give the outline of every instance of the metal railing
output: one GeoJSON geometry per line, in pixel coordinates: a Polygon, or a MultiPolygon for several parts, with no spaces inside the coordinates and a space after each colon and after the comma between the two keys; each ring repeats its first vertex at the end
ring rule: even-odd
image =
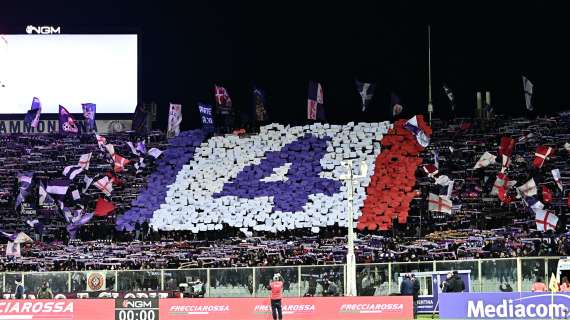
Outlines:
{"type": "MultiPolygon", "coordinates": [[[[36,293],[43,282],[48,281],[54,293],[87,292],[87,278],[91,272],[101,272],[105,278],[105,291],[138,292],[178,291],[180,283],[193,283],[199,280],[205,284],[205,297],[264,297],[268,295],[267,285],[275,273],[280,273],[285,280],[284,297],[300,297],[308,294],[318,296],[324,295],[328,286],[323,280],[327,279],[335,283],[341,296],[344,292],[346,280],[346,265],[336,265],[286,266],[231,268],[136,270],[69,271],[47,272],[8,272],[0,273],[1,278],[2,292],[12,293],[15,289],[15,280],[22,281],[28,293],[36,293]]],[[[516,258],[459,260],[377,263],[371,264],[357,264],[357,291],[359,295],[387,295],[399,293],[398,277],[400,273],[435,271],[471,270],[472,292],[489,292],[500,291],[500,284],[510,283],[514,291],[529,291],[532,284],[538,276],[545,281],[551,273],[556,272],[559,257],[526,257],[516,258]]]]}

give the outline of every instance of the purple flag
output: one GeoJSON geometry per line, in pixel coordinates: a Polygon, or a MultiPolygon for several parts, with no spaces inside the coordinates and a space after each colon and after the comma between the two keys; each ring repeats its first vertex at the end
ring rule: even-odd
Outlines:
{"type": "Polygon", "coordinates": [[[82,106],[84,116],[86,125],[86,129],[88,132],[97,131],[96,123],[95,119],[96,109],[96,105],[92,103],[83,103],[82,106]]]}
{"type": "Polygon", "coordinates": [[[59,108],[59,132],[62,133],[78,133],[79,131],[77,126],[77,122],[72,116],[66,108],[60,105],[59,108]]]}
{"type": "Polygon", "coordinates": [[[24,120],[24,124],[27,126],[30,126],[34,128],[37,128],[39,122],[41,111],[41,103],[39,99],[40,98],[34,97],[32,103],[31,108],[27,113],[24,120]]]}

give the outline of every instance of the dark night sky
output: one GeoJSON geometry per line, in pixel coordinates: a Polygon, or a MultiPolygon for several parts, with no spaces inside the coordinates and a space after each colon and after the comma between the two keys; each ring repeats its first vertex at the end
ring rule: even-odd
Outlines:
{"type": "Polygon", "coordinates": [[[266,90],[272,120],[290,123],[305,123],[307,83],[311,78],[323,82],[328,119],[333,122],[389,120],[389,92],[394,91],[400,95],[407,114],[425,112],[427,101],[427,24],[432,24],[432,57],[434,102],[437,116],[448,111],[441,84],[446,81],[456,94],[460,114],[471,115],[477,89],[492,91],[494,108],[500,113],[524,115],[521,73],[525,74],[535,85],[534,104],[540,113],[569,109],[570,69],[570,19],[564,16],[568,8],[543,1],[515,2],[456,1],[448,3],[431,1],[385,3],[385,1],[125,1],[31,1],[2,2],[0,13],[0,33],[8,33],[15,28],[23,30],[27,24],[50,24],[62,26],[62,32],[120,33],[125,30],[137,30],[141,38],[140,74],[143,100],[158,102],[164,119],[169,101],[183,103],[184,128],[198,127],[197,101],[213,103],[213,83],[225,85],[238,108],[247,109],[252,105],[251,89],[254,83],[266,90]],[[360,113],[359,98],[354,86],[354,78],[378,83],[377,95],[366,114],[360,113]]]}

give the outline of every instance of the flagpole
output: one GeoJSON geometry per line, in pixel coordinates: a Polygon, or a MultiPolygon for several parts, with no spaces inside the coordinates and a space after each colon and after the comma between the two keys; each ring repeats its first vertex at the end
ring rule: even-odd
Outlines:
{"type": "Polygon", "coordinates": [[[432,98],[432,91],[431,70],[431,27],[432,26],[428,25],[428,91],[429,100],[428,103],[429,123],[431,127],[433,109],[432,98]]]}

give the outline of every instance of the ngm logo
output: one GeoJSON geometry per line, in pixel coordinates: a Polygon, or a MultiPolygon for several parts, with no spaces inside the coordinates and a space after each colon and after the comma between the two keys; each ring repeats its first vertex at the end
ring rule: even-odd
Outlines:
{"type": "Polygon", "coordinates": [[[152,301],[130,300],[123,300],[122,304],[123,308],[152,308],[152,301]]]}
{"type": "Polygon", "coordinates": [[[26,28],[26,33],[29,34],[61,34],[61,27],[57,26],[58,27],[50,26],[38,26],[28,25],[26,28]]]}

